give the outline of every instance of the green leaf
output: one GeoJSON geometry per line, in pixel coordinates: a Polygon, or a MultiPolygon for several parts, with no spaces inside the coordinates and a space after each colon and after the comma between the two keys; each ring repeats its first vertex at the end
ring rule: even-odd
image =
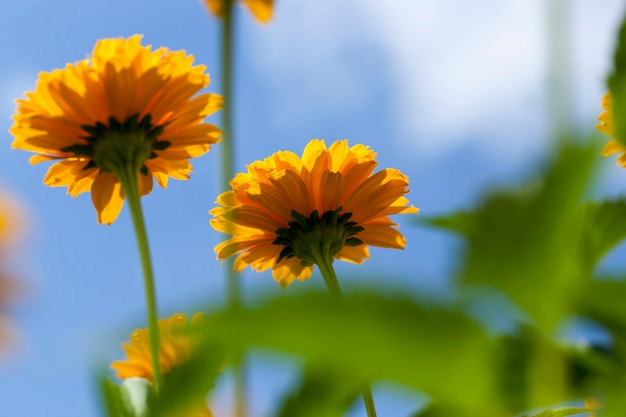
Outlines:
{"type": "Polygon", "coordinates": [[[469,235],[471,233],[473,226],[473,217],[475,213],[468,211],[459,211],[447,216],[429,217],[416,217],[415,221],[421,224],[425,224],[458,233],[465,235],[469,235]]]}
{"type": "Polygon", "coordinates": [[[111,380],[112,379],[104,374],[99,379],[100,394],[101,400],[104,404],[105,416],[110,417],[136,417],[128,406],[123,394],[119,387],[111,380]]]}
{"type": "Polygon", "coordinates": [[[342,417],[363,389],[363,385],[354,380],[351,376],[338,372],[332,368],[320,364],[316,366],[309,366],[300,385],[287,395],[277,416],[282,417],[342,417]]]}
{"type": "Polygon", "coordinates": [[[498,344],[496,368],[498,372],[498,396],[511,415],[517,414],[522,411],[562,403],[582,396],[581,379],[589,376],[589,370],[581,364],[581,357],[588,352],[558,345],[532,327],[524,325],[515,336],[503,336],[497,339],[498,344]]]}
{"type": "Polygon", "coordinates": [[[577,223],[581,225],[581,232],[579,250],[576,258],[587,271],[591,273],[596,264],[601,260],[603,256],[620,243],[626,236],[626,199],[605,201],[601,203],[591,203],[587,204],[580,209],[579,218],[577,223]]]}
{"type": "Polygon", "coordinates": [[[551,331],[571,309],[571,299],[578,289],[588,278],[577,265],[574,253],[580,238],[580,226],[576,223],[577,217],[576,208],[590,177],[592,162],[596,157],[595,149],[591,147],[580,148],[567,147],[562,150],[543,178],[517,190],[491,195],[476,211],[436,220],[435,224],[458,230],[468,241],[464,270],[461,274],[461,281],[467,284],[492,286],[501,289],[547,331],[551,331]]]}
{"type": "Polygon", "coordinates": [[[214,317],[211,324],[206,326],[206,340],[235,352],[253,346],[257,346],[300,354],[310,363],[323,363],[349,375],[358,383],[387,378],[421,389],[436,399],[456,404],[470,411],[485,411],[485,404],[490,404],[493,390],[491,344],[478,325],[463,315],[443,310],[424,309],[405,298],[392,299],[370,294],[353,295],[341,300],[331,299],[330,295],[315,293],[277,299],[255,309],[227,311],[214,317]]]}
{"type": "Polygon", "coordinates": [[[589,384],[592,399],[599,394],[603,408],[602,417],[623,417],[626,413],[626,370],[626,310],[623,303],[626,298],[626,280],[610,280],[605,279],[590,282],[582,293],[578,303],[580,313],[592,319],[602,325],[611,332],[612,344],[600,350],[596,348],[584,364],[586,372],[590,373],[589,384]]]}
{"type": "Polygon", "coordinates": [[[215,348],[203,347],[201,355],[196,355],[188,362],[173,369],[164,376],[164,383],[159,395],[151,399],[147,417],[171,417],[183,415],[190,415],[206,402],[206,397],[215,385],[215,381],[225,363],[225,355],[223,351],[215,348]]]}
{"type": "MultiPolygon", "coordinates": [[[[587,413],[590,411],[585,408],[557,408],[559,409],[545,410],[537,414],[533,414],[531,417],[564,417],[576,415],[583,413],[587,413]]],[[[524,417],[528,417],[530,416],[522,416],[524,417]]]]}
{"type": "MultiPolygon", "coordinates": [[[[413,417],[473,417],[476,415],[472,413],[467,413],[462,410],[447,407],[440,404],[431,402],[425,407],[410,416],[413,417]]],[[[497,417],[503,417],[501,413],[497,417]]]]}
{"type": "Polygon", "coordinates": [[[626,335],[626,308],[624,308],[624,300],[626,300],[626,280],[615,280],[603,279],[590,282],[584,289],[581,294],[578,304],[579,312],[603,324],[613,331],[615,335],[626,335]]]}
{"type": "Polygon", "coordinates": [[[618,37],[614,54],[614,66],[613,71],[609,76],[607,82],[612,98],[612,111],[614,123],[614,138],[619,142],[626,145],[626,19],[624,19],[619,30],[618,37]]]}
{"type": "Polygon", "coordinates": [[[134,416],[144,416],[147,411],[150,398],[152,394],[152,390],[148,381],[142,378],[137,377],[125,378],[119,387],[121,396],[125,403],[127,409],[131,410],[134,416]]]}
{"type": "Polygon", "coordinates": [[[475,414],[466,412],[462,410],[454,408],[450,408],[438,403],[432,402],[425,407],[410,416],[413,417],[448,417],[452,416],[457,417],[474,417],[475,414]]]}

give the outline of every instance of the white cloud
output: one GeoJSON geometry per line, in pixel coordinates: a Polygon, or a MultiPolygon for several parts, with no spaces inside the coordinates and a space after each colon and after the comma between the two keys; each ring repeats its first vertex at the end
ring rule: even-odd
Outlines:
{"type": "MultiPolygon", "coordinates": [[[[258,35],[256,48],[259,65],[278,88],[284,108],[277,110],[288,117],[301,117],[321,106],[342,109],[353,107],[370,98],[367,92],[373,82],[382,83],[391,89],[391,114],[395,116],[392,135],[398,141],[408,142],[424,155],[435,155],[469,144],[487,152],[516,156],[535,153],[546,146],[546,19],[545,0],[443,0],[437,1],[397,0],[386,2],[374,0],[333,0],[301,1],[283,0],[279,5],[275,21],[258,35]],[[368,77],[372,70],[356,71],[348,54],[355,50],[385,59],[376,62],[387,79],[373,80],[368,77]]],[[[622,6],[614,0],[588,2],[576,0],[569,3],[571,7],[573,97],[576,114],[584,126],[593,122],[603,88],[601,82],[610,60],[610,47],[622,6]]]]}

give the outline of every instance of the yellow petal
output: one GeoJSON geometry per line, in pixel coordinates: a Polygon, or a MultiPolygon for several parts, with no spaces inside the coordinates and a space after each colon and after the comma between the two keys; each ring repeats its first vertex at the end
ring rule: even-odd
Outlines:
{"type": "Polygon", "coordinates": [[[280,285],[283,289],[290,284],[296,279],[302,281],[310,278],[313,270],[313,266],[303,267],[300,260],[294,257],[295,258],[285,259],[279,263],[274,265],[272,272],[273,277],[280,285]]]}
{"type": "Polygon", "coordinates": [[[626,147],[616,140],[610,140],[601,151],[601,156],[605,157],[621,152],[626,152],[626,147]]]}
{"type": "Polygon", "coordinates": [[[98,223],[109,225],[113,223],[118,216],[123,206],[124,200],[124,195],[119,182],[113,174],[107,173],[102,173],[96,177],[91,190],[92,202],[96,210],[98,218],[98,223]]]}
{"type": "Polygon", "coordinates": [[[265,23],[269,22],[272,16],[273,0],[243,0],[251,12],[260,22],[265,23]]]}

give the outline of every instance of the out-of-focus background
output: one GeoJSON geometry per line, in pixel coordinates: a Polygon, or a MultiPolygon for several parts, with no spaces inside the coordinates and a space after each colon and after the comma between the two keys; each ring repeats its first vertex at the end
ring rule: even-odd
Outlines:
{"type": "MultiPolygon", "coordinates": [[[[563,122],[583,136],[593,134],[617,28],[625,8],[621,1],[463,0],[418,1],[332,0],[276,0],[274,17],[268,25],[259,25],[243,7],[236,7],[235,135],[236,169],[281,149],[300,153],[310,138],[343,139],[371,146],[378,154],[381,167],[400,168],[411,180],[410,200],[426,216],[471,206],[483,192],[527,177],[543,162],[554,144],[550,134],[563,122]]],[[[39,71],[50,71],[86,57],[98,38],[144,34],[144,44],[187,50],[213,77],[209,91],[220,92],[219,23],[198,0],[20,1],[0,0],[0,130],[5,151],[0,153],[0,185],[21,200],[30,225],[28,239],[13,270],[21,287],[21,300],[11,311],[19,336],[10,352],[0,358],[1,417],[86,417],[99,415],[94,373],[123,356],[120,346],[135,327],[147,327],[141,273],[130,219],[125,209],[113,226],[98,226],[89,193],[72,200],[64,191],[42,185],[46,164],[31,167],[26,152],[10,150],[9,128],[16,98],[33,89],[39,71]]],[[[192,162],[195,170],[190,181],[171,181],[167,190],[157,189],[143,200],[156,273],[157,295],[161,316],[224,306],[226,289],[224,276],[212,248],[223,238],[210,228],[208,212],[219,192],[220,153],[216,146],[209,154],[192,162]]],[[[366,267],[338,264],[338,273],[344,286],[355,284],[401,288],[421,295],[446,297],[458,241],[447,234],[422,228],[406,216],[396,219],[408,241],[405,251],[373,250],[366,267]]],[[[277,401],[295,379],[297,359],[280,359],[270,352],[256,352],[249,363],[251,417],[271,416],[277,401]]],[[[380,415],[404,416],[421,403],[418,393],[385,382],[373,386],[380,415]]],[[[626,188],[626,172],[607,159],[603,161],[595,196],[622,194],[626,188]]],[[[247,271],[241,276],[247,302],[282,291],[269,272],[260,274],[247,271]]],[[[217,417],[230,415],[231,378],[226,371],[213,394],[211,405],[217,417]]],[[[309,282],[292,284],[285,293],[324,285],[318,273],[309,282]]],[[[352,416],[364,415],[360,404],[355,404],[352,416]]],[[[219,125],[219,114],[209,121],[219,125]]],[[[618,262],[614,255],[606,265],[618,262]]]]}

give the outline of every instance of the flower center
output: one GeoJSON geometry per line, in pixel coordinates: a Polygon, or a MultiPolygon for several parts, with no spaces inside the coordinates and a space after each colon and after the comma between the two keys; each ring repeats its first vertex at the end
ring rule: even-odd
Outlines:
{"type": "Polygon", "coordinates": [[[280,252],[277,263],[286,258],[298,257],[304,267],[319,263],[323,258],[331,262],[344,246],[357,246],[363,244],[361,240],[353,236],[365,229],[354,222],[347,221],[352,217],[352,213],[341,213],[342,207],[332,210],[326,211],[320,218],[318,210],[314,210],[308,218],[294,210],[290,212],[295,221],[288,222],[289,228],[280,228],[276,230],[277,237],[271,244],[284,245],[284,249],[280,252]]]}
{"type": "Polygon", "coordinates": [[[118,122],[114,117],[110,117],[108,126],[98,121],[95,125],[82,125],[81,127],[88,135],[83,137],[88,144],[76,144],[60,149],[64,152],[70,152],[79,157],[83,156],[91,159],[85,169],[96,167],[105,172],[119,173],[123,169],[132,168],[135,172],[139,171],[146,175],[148,171],[144,161],[157,157],[155,150],[165,150],[170,146],[170,142],[157,140],[162,133],[165,126],[156,126],[151,123],[151,116],[148,114],[139,122],[139,114],[135,114],[122,123],[118,122]]]}

